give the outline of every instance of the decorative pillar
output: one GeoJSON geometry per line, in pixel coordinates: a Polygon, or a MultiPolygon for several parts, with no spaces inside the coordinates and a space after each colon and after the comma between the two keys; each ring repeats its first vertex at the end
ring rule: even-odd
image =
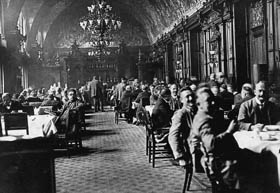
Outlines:
{"type": "Polygon", "coordinates": [[[139,48],[138,57],[138,61],[137,65],[138,69],[138,78],[140,81],[144,80],[144,65],[143,58],[143,54],[139,48]]]}

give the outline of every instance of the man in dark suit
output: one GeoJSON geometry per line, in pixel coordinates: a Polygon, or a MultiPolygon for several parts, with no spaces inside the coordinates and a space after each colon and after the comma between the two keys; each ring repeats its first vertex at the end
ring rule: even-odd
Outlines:
{"type": "Polygon", "coordinates": [[[158,140],[160,140],[166,137],[169,131],[170,125],[171,127],[171,119],[173,115],[173,111],[170,108],[169,101],[170,103],[171,97],[171,93],[169,89],[167,88],[165,88],[161,91],[160,96],[155,105],[153,109],[151,118],[153,126],[154,131],[158,140]]]}
{"type": "Polygon", "coordinates": [[[17,101],[11,100],[11,95],[8,93],[4,93],[2,96],[2,101],[4,102],[0,103],[0,112],[3,113],[9,113],[23,109],[22,108],[22,107],[21,103],[17,101]]]}
{"type": "Polygon", "coordinates": [[[67,128],[67,124],[68,119],[70,122],[71,120],[69,120],[69,112],[71,110],[76,110],[78,113],[78,118],[80,118],[80,113],[82,113],[83,103],[78,100],[77,97],[76,90],[74,89],[70,89],[68,92],[68,98],[69,100],[63,106],[58,119],[56,123],[57,129],[58,127],[59,132],[66,132],[72,133],[75,131],[73,130],[68,130],[66,131],[66,129],[74,129],[72,128],[67,128]]]}
{"type": "Polygon", "coordinates": [[[93,76],[93,80],[91,81],[89,85],[90,87],[90,91],[92,100],[94,107],[95,112],[97,112],[97,111],[101,109],[99,109],[101,93],[102,91],[101,92],[101,87],[99,82],[96,78],[96,76],[93,76]]]}
{"type": "Polygon", "coordinates": [[[241,104],[241,105],[238,116],[238,120],[240,123],[240,129],[243,130],[256,130],[261,131],[264,127],[266,125],[276,125],[274,124],[280,125],[280,112],[276,105],[268,100],[268,90],[266,82],[262,81],[259,81],[255,86],[255,97],[241,104]]]}

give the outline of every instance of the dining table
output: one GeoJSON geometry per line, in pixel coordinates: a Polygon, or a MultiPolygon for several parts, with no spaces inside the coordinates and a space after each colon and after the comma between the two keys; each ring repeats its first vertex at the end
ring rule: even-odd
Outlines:
{"type": "Polygon", "coordinates": [[[260,174],[267,176],[265,180],[273,182],[273,185],[268,186],[274,186],[275,192],[280,192],[280,126],[266,126],[263,132],[247,131],[239,131],[234,133],[234,137],[238,144],[241,149],[246,149],[254,153],[263,157],[262,161],[263,161],[264,168],[267,168],[263,174],[260,174]],[[270,127],[274,129],[265,129],[270,127]]]}
{"type": "MultiPolygon", "coordinates": [[[[49,137],[56,133],[57,133],[57,129],[55,125],[56,119],[57,121],[57,116],[50,114],[46,114],[48,115],[28,115],[28,122],[29,134],[27,138],[42,137],[49,137]]],[[[9,130],[9,135],[13,136],[13,135],[17,136],[22,135],[26,135],[26,132],[23,130],[11,130],[10,132],[9,130]]],[[[2,133],[5,133],[5,126],[3,118],[1,119],[2,129],[2,133]]]]}

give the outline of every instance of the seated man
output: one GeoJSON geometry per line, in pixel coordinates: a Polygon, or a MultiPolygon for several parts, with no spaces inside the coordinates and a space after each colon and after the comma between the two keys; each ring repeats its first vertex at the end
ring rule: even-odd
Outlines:
{"type": "Polygon", "coordinates": [[[32,90],[29,97],[27,98],[27,102],[41,102],[41,100],[38,96],[37,98],[37,92],[34,90],[32,90]]]}
{"type": "Polygon", "coordinates": [[[194,118],[192,126],[192,138],[196,139],[198,143],[196,144],[201,144],[203,151],[205,155],[204,159],[205,169],[208,176],[212,184],[213,192],[226,193],[236,192],[237,188],[238,190],[239,180],[237,173],[235,169],[236,161],[239,154],[239,147],[232,134],[236,128],[236,124],[233,120],[225,132],[219,132],[222,130],[218,128],[221,127],[220,123],[216,119],[214,115],[215,109],[215,98],[213,94],[210,89],[206,87],[203,87],[197,90],[197,105],[198,109],[197,113],[194,118]]]}
{"type": "Polygon", "coordinates": [[[194,115],[196,110],[195,103],[195,98],[194,94],[190,88],[188,87],[183,87],[180,91],[180,100],[183,105],[182,108],[175,112],[172,118],[172,123],[171,127],[169,131],[169,135],[168,140],[171,148],[173,152],[174,158],[178,160],[180,166],[186,166],[188,162],[191,162],[191,158],[190,151],[188,143],[188,140],[194,115]]]}
{"type": "Polygon", "coordinates": [[[239,112],[238,116],[238,120],[240,123],[240,129],[243,130],[254,130],[261,131],[264,127],[266,125],[276,125],[274,124],[280,125],[280,114],[279,110],[275,104],[269,101],[268,100],[268,90],[266,82],[262,81],[259,81],[255,86],[255,97],[242,103],[239,112]]]}
{"type": "Polygon", "coordinates": [[[23,109],[22,108],[22,107],[21,103],[17,101],[11,100],[11,95],[8,93],[4,93],[2,96],[2,101],[4,102],[0,103],[0,112],[3,113],[9,113],[23,109]]]}
{"type": "Polygon", "coordinates": [[[119,110],[125,114],[125,118],[126,118],[128,123],[132,123],[133,119],[132,102],[132,89],[130,85],[126,85],[128,86],[125,86],[125,90],[122,94],[121,98],[119,102],[119,107],[118,105],[119,110]]]}
{"type": "Polygon", "coordinates": [[[253,98],[253,92],[251,86],[252,85],[248,83],[244,83],[241,90],[241,93],[236,95],[234,99],[234,107],[228,114],[228,118],[231,119],[237,119],[240,107],[242,103],[252,98],[253,98]]]}
{"type": "Polygon", "coordinates": [[[58,127],[58,132],[63,132],[72,133],[76,131],[74,130],[68,130],[68,131],[65,129],[73,129],[71,128],[67,128],[67,122],[69,118],[69,111],[72,110],[77,110],[79,114],[80,113],[82,112],[81,110],[83,106],[83,102],[82,104],[78,99],[77,101],[76,90],[74,89],[70,89],[68,92],[68,98],[69,100],[63,106],[60,114],[58,119],[56,123],[57,129],[58,127]]]}
{"type": "Polygon", "coordinates": [[[220,92],[219,96],[221,97],[221,107],[224,111],[228,111],[232,109],[232,106],[234,102],[234,95],[231,93],[227,91],[227,86],[226,84],[222,84],[220,87],[220,92]]]}
{"type": "Polygon", "coordinates": [[[173,111],[170,108],[169,102],[170,102],[171,97],[171,93],[169,89],[167,88],[165,88],[161,91],[160,96],[155,105],[153,109],[151,118],[153,126],[154,131],[158,140],[164,139],[167,135],[168,136],[170,125],[171,127],[171,119],[173,115],[173,111]]]}
{"type": "Polygon", "coordinates": [[[172,84],[170,87],[171,95],[170,106],[172,111],[174,112],[179,109],[180,109],[181,105],[179,98],[178,93],[177,85],[176,84],[172,84]]]}
{"type": "Polygon", "coordinates": [[[136,112],[136,120],[137,118],[136,124],[139,124],[140,122],[140,117],[138,116],[141,116],[145,110],[145,106],[149,105],[150,103],[150,93],[148,91],[148,85],[143,85],[141,86],[142,92],[138,94],[138,95],[133,103],[134,106],[137,107],[136,112]]]}
{"type": "Polygon", "coordinates": [[[53,94],[49,94],[47,98],[47,99],[42,102],[41,106],[51,106],[54,108],[51,110],[56,111],[62,107],[62,103],[56,100],[55,99],[55,98],[53,94]]]}

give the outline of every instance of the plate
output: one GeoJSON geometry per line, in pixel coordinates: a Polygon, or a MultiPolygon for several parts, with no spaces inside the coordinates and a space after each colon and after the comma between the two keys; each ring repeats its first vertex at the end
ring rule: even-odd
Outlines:
{"type": "Polygon", "coordinates": [[[273,137],[271,138],[261,138],[262,141],[277,141],[278,139],[273,137]]]}

